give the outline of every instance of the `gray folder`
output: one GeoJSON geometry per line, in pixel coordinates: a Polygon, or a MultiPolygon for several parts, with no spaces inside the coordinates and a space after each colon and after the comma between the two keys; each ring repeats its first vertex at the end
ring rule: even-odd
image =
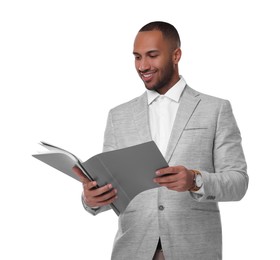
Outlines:
{"type": "Polygon", "coordinates": [[[158,169],[168,167],[168,165],[155,143],[152,141],[146,143],[108,152],[101,153],[94,156],[84,162],[80,160],[73,154],[65,150],[44,142],[39,143],[50,151],[31,155],[36,158],[62,172],[80,181],[80,179],[73,173],[72,169],[76,164],[90,180],[95,180],[100,187],[106,184],[111,183],[118,192],[118,198],[110,205],[117,215],[123,212],[133,198],[140,193],[146,190],[159,187],[159,185],[153,182],[153,178],[156,177],[155,172],[158,169]]]}

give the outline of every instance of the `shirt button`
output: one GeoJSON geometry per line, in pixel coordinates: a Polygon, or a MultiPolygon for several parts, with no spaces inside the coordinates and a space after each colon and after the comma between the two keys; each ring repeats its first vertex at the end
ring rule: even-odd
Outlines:
{"type": "Polygon", "coordinates": [[[158,208],[160,209],[158,210],[162,210],[160,211],[164,210],[164,206],[162,205],[161,204],[158,208]]]}

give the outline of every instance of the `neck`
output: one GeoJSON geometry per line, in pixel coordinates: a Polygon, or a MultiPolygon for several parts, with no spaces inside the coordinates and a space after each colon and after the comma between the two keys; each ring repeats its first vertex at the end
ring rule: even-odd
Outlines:
{"type": "Polygon", "coordinates": [[[173,78],[167,85],[162,87],[162,88],[156,90],[159,94],[163,95],[177,83],[180,79],[179,75],[175,75],[177,76],[173,78]]]}

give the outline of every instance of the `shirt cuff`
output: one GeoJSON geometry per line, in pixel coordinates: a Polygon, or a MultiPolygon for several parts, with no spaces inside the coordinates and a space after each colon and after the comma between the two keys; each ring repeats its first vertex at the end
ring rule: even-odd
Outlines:
{"type": "Polygon", "coordinates": [[[204,196],[205,195],[204,184],[202,184],[201,188],[197,191],[191,191],[190,193],[192,197],[196,200],[198,200],[204,196]]]}
{"type": "Polygon", "coordinates": [[[101,207],[91,207],[89,206],[85,203],[83,193],[81,197],[82,203],[82,204],[86,211],[87,210],[89,212],[93,213],[95,215],[100,208],[101,207]]]}

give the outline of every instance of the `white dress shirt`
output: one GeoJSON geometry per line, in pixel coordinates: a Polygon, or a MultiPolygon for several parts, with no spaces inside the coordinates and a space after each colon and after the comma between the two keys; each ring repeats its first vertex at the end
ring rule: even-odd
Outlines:
{"type": "Polygon", "coordinates": [[[181,76],[179,81],[163,95],[161,95],[157,92],[153,90],[147,90],[148,101],[149,109],[149,120],[152,139],[157,145],[163,156],[165,156],[168,144],[172,129],[175,119],[179,105],[181,95],[186,85],[185,79],[181,76]]]}

